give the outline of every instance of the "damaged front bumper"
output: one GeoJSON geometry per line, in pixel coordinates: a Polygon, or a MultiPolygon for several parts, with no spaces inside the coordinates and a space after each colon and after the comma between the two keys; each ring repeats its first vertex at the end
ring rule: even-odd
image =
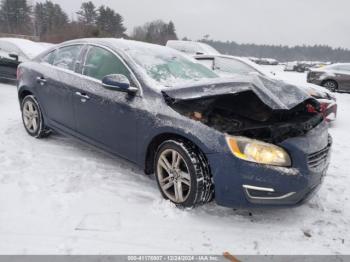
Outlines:
{"type": "Polygon", "coordinates": [[[262,165],[239,160],[229,153],[220,153],[207,155],[213,176],[215,187],[215,197],[216,201],[219,205],[238,208],[247,207],[254,207],[265,206],[278,207],[299,205],[310,198],[317,190],[321,184],[326,174],[328,168],[332,141],[327,132],[326,124],[324,123],[304,136],[292,138],[286,140],[279,145],[286,149],[292,158],[292,167],[288,168],[262,165]]]}
{"type": "Polygon", "coordinates": [[[332,100],[322,99],[317,100],[319,101],[321,108],[321,112],[326,120],[329,122],[335,121],[337,117],[337,102],[332,100]]]}

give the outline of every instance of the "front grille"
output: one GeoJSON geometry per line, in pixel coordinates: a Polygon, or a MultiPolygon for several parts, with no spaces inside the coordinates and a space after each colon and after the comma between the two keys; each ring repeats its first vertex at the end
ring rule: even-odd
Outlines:
{"type": "Polygon", "coordinates": [[[328,146],[321,150],[315,153],[309,154],[308,157],[308,164],[310,169],[315,170],[320,169],[318,168],[323,168],[328,162],[329,155],[332,142],[332,140],[330,136],[328,146]]]}

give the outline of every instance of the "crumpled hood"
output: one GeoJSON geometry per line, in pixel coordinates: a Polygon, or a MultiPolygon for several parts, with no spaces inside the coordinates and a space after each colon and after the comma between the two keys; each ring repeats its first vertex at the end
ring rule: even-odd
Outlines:
{"type": "Polygon", "coordinates": [[[189,85],[163,90],[162,93],[173,100],[173,102],[184,100],[189,100],[212,97],[230,94],[237,94],[243,92],[251,91],[255,93],[264,104],[274,110],[289,110],[306,101],[306,100],[313,99],[307,92],[296,86],[278,80],[274,80],[261,76],[253,75],[255,76],[248,76],[232,78],[223,80],[219,80],[204,82],[200,82],[189,85]]]}

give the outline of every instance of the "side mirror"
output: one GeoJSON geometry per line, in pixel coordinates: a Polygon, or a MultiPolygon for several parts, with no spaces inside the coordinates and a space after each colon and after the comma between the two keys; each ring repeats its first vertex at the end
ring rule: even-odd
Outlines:
{"type": "Polygon", "coordinates": [[[104,88],[117,91],[124,92],[131,94],[135,94],[138,90],[138,88],[132,87],[130,86],[130,82],[128,78],[124,75],[118,74],[111,74],[113,75],[108,75],[103,78],[102,80],[102,84],[104,88]]]}
{"type": "Polygon", "coordinates": [[[14,58],[17,62],[19,60],[19,56],[15,54],[9,54],[9,57],[14,58]]]}

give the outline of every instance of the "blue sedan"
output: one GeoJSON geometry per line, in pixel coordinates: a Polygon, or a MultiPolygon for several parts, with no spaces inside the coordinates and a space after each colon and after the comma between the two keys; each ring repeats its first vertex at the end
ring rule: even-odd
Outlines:
{"type": "Polygon", "coordinates": [[[195,207],[215,199],[219,205],[231,207],[264,206],[295,206],[307,200],[319,187],[328,168],[332,142],[318,102],[303,91],[294,86],[259,76],[243,76],[227,79],[220,78],[213,71],[175,50],[155,45],[119,39],[83,39],[66,42],[51,49],[32,60],[20,65],[18,72],[18,93],[24,126],[28,134],[36,138],[48,137],[53,130],[76,138],[133,162],[145,170],[146,174],[155,174],[162,196],[180,207],[195,207]]]}

